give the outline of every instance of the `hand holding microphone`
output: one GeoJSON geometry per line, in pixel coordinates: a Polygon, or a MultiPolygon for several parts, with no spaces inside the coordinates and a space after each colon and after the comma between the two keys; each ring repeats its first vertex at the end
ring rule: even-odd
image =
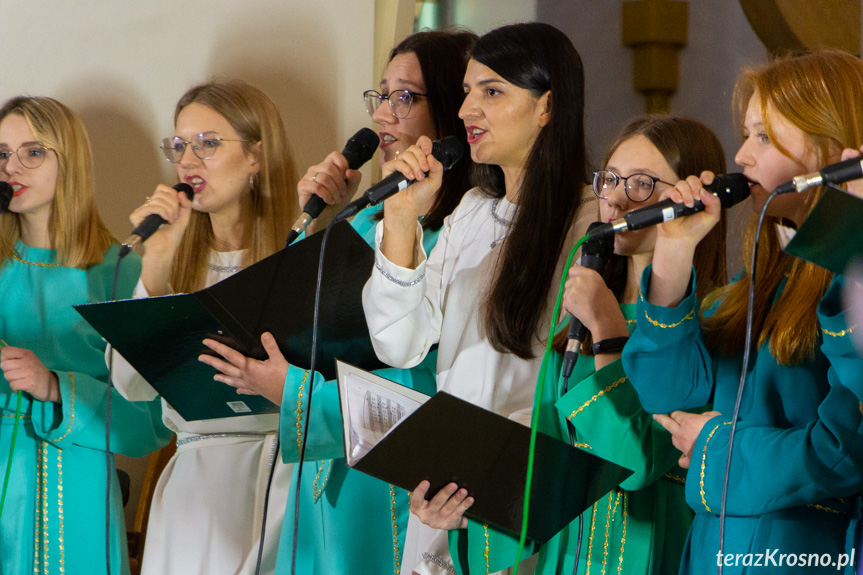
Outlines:
{"type": "Polygon", "coordinates": [[[362,176],[357,170],[373,156],[379,144],[379,136],[369,128],[362,128],[347,141],[341,153],[333,152],[328,155],[323,162],[310,167],[297,186],[300,204],[303,208],[303,214],[294,224],[286,242],[286,246],[292,243],[314,219],[318,218],[328,204],[341,208],[355,195],[362,176]]]}
{"type": "Polygon", "coordinates": [[[179,183],[170,188],[164,185],[159,185],[152,196],[141,206],[130,215],[130,221],[136,226],[129,238],[123,242],[119,255],[122,259],[137,244],[145,242],[164,224],[175,224],[179,221],[181,225],[174,229],[174,245],[178,245],[191,214],[191,203],[194,197],[193,189],[187,183],[179,183]]]}

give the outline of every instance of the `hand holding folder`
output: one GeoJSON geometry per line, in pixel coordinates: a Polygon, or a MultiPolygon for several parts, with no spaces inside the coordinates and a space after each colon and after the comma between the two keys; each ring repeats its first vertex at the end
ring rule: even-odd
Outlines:
{"type": "MultiPolygon", "coordinates": [[[[413,489],[423,481],[430,482],[429,493],[435,494],[451,482],[467,490],[475,502],[465,514],[489,523],[517,536],[521,525],[530,428],[444,392],[429,397],[339,361],[337,367],[347,464],[353,468],[408,490],[413,489]]],[[[581,513],[629,476],[632,472],[587,452],[540,433],[537,440],[534,472],[530,500],[531,510],[527,533],[529,538],[540,543],[547,541],[581,513]]]]}
{"type": "MultiPolygon", "coordinates": [[[[216,284],[194,293],[75,306],[78,312],[188,421],[277,412],[279,407],[263,397],[237,394],[234,388],[213,380],[216,370],[198,360],[199,354],[212,352],[201,343],[205,338],[213,339],[249,357],[264,359],[266,355],[261,344],[261,333],[272,332],[287,362],[305,367],[310,359],[313,304],[322,235],[318,234],[290,246],[216,284]]],[[[374,252],[347,223],[334,226],[329,239],[324,264],[318,340],[319,369],[328,380],[335,376],[334,357],[350,357],[352,361],[370,369],[380,366],[371,345],[361,303],[362,287],[373,269],[374,252]]]]}

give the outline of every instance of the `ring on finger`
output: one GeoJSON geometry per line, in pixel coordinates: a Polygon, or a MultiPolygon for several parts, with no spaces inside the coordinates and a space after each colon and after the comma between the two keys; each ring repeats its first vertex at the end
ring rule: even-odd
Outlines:
{"type": "Polygon", "coordinates": [[[151,197],[147,196],[146,198],[145,196],[145,206],[149,206],[151,202],[151,197]]]}
{"type": "Polygon", "coordinates": [[[318,174],[314,174],[310,179],[312,182],[316,182],[317,181],[316,179],[316,175],[318,174]]]}

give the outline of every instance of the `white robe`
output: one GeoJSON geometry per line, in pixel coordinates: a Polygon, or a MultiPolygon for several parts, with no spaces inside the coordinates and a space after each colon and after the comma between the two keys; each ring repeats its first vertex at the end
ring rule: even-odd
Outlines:
{"type": "MultiPolygon", "coordinates": [[[[187,422],[162,399],[163,422],[175,432],[180,445],[159,479],[153,498],[145,544],[141,575],[251,575],[255,572],[266,489],[271,463],[276,465],[269,502],[261,573],[273,573],[293,465],[284,464],[275,452],[279,421],[278,414],[247,416],[187,422]]],[[[130,400],[153,399],[158,393],[116,352],[114,358],[114,382],[119,391],[130,400]]],[[[213,252],[210,256],[210,269],[206,282],[209,286],[238,272],[244,252],[213,252]]],[[[140,280],[133,297],[149,297],[140,280]]]]}
{"type": "MultiPolygon", "coordinates": [[[[373,344],[379,359],[394,367],[405,368],[418,364],[434,344],[438,342],[437,385],[439,389],[529,426],[535,386],[544,350],[544,342],[536,341],[533,346],[534,359],[528,360],[494,350],[483,331],[481,302],[485,301],[502,241],[512,229],[506,224],[516,216],[517,207],[503,198],[497,202],[472,189],[445,222],[436,245],[427,258],[418,239],[415,269],[402,268],[387,260],[380,250],[383,228],[382,223],[377,226],[375,269],[363,291],[363,305],[373,344]]],[[[441,575],[454,572],[447,568],[451,563],[445,531],[435,530],[423,525],[412,515],[408,526],[402,574],[441,575]]],[[[574,238],[581,237],[595,214],[594,210],[582,209],[575,227],[574,238]]],[[[547,334],[551,307],[540,324],[540,334],[547,334]]],[[[561,273],[559,268],[554,277],[551,296],[556,295],[561,273]]],[[[574,242],[565,243],[567,254],[574,242]]]]}

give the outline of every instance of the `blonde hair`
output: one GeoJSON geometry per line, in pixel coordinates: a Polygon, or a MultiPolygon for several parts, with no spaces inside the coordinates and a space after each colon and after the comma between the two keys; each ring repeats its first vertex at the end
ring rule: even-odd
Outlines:
{"type": "MultiPolygon", "coordinates": [[[[820,165],[836,162],[843,147],[858,148],[863,142],[863,104],[860,97],[860,88],[863,84],[863,61],[849,54],[835,50],[824,50],[808,54],[781,58],[759,68],[745,70],[738,79],[734,92],[734,102],[739,126],[751,97],[757,98],[766,134],[781,153],[795,160],[775,137],[772,114],[777,114],[805,133],[808,148],[820,165]]],[[[754,326],[759,348],[768,341],[770,351],[780,365],[793,365],[815,356],[820,334],[816,311],[817,306],[830,284],[833,275],[813,264],[790,257],[781,251],[775,227],[776,219],[768,216],[764,219],[757,266],[754,312],[754,326]],[[787,282],[777,301],[771,306],[781,282],[787,276],[787,282]]],[[[740,350],[744,342],[751,254],[755,238],[756,217],[752,216],[744,243],[745,269],[738,281],[718,290],[705,299],[705,310],[717,305],[715,313],[703,318],[703,325],[709,344],[728,356],[740,350]]],[[[808,211],[823,194],[823,188],[808,193],[804,201],[808,211]]]]}
{"type": "MultiPolygon", "coordinates": [[[[260,90],[240,80],[211,81],[192,88],[183,95],[176,106],[174,118],[175,123],[181,111],[190,104],[197,103],[207,106],[225,118],[244,142],[244,152],[256,155],[261,167],[254,179],[250,195],[252,202],[251,221],[245,223],[249,227],[250,243],[243,264],[248,265],[258,261],[280,249],[299,211],[298,200],[295,187],[297,179],[281,117],[273,101],[260,90]],[[259,141],[261,145],[259,152],[254,148],[259,141]]],[[[193,211],[191,220],[180,244],[171,277],[171,284],[177,292],[188,292],[203,288],[207,272],[207,265],[214,240],[209,214],[193,211]]]]}
{"type": "MultiPolygon", "coordinates": [[[[107,249],[115,240],[99,216],[95,202],[92,159],[89,139],[82,122],[69,108],[52,98],[18,96],[7,101],[0,109],[0,121],[13,114],[21,116],[27,123],[34,137],[44,146],[54,151],[58,161],[58,173],[55,193],[52,202],[48,230],[53,249],[57,250],[58,262],[65,266],[85,269],[101,262],[107,249]]],[[[14,254],[14,245],[20,238],[19,214],[8,212],[0,215],[0,261],[4,261],[14,254]]]]}

